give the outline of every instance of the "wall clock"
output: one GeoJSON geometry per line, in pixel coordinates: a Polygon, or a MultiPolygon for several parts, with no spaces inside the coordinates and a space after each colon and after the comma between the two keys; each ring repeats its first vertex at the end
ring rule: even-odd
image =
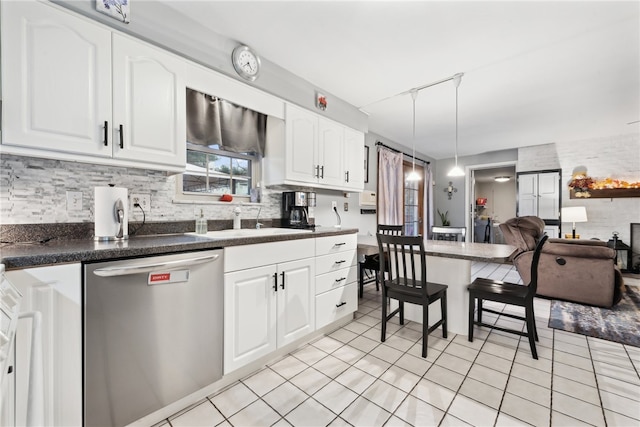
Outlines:
{"type": "Polygon", "coordinates": [[[240,45],[233,50],[232,59],[233,66],[237,73],[246,80],[253,81],[259,76],[260,68],[260,58],[252,49],[245,45],[240,45]]]}

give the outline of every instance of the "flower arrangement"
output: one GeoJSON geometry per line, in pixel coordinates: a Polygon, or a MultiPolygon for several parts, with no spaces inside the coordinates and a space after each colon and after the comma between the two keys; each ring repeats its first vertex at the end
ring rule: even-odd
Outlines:
{"type": "Polygon", "coordinates": [[[572,178],[568,185],[569,188],[574,190],[575,197],[580,198],[587,198],[592,196],[589,190],[620,189],[640,189],[640,181],[631,182],[611,178],[597,179],[593,179],[587,175],[586,171],[581,171],[573,174],[572,178]]]}

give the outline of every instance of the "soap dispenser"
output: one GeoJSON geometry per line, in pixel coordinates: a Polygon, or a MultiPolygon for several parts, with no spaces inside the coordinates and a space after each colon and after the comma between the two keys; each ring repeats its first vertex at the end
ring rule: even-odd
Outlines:
{"type": "Polygon", "coordinates": [[[240,207],[236,207],[233,212],[234,213],[233,224],[233,229],[241,229],[241,221],[240,214],[241,216],[241,211],[240,207]]]}
{"type": "Polygon", "coordinates": [[[203,213],[203,209],[201,209],[200,217],[196,219],[195,232],[198,234],[206,234],[208,230],[207,229],[207,221],[204,217],[203,213]]]}

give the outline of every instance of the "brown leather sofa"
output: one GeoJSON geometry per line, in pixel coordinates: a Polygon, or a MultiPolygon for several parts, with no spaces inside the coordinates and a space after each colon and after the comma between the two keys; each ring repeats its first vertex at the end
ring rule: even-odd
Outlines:
{"type": "MultiPolygon", "coordinates": [[[[577,240],[550,238],[543,248],[538,267],[538,282],[537,295],[603,307],[610,307],[616,304],[621,298],[622,275],[614,263],[615,251],[607,246],[605,242],[597,240],[577,240]]],[[[506,243],[517,247],[518,249],[512,260],[525,284],[529,281],[531,261],[537,240],[544,234],[544,220],[534,216],[525,216],[510,219],[499,225],[506,243]]]]}

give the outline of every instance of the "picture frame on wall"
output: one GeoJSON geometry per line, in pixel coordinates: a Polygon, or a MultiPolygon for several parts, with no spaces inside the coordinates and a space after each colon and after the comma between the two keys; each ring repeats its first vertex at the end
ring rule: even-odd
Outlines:
{"type": "Polygon", "coordinates": [[[130,23],[130,2],[133,0],[95,0],[96,10],[108,15],[115,19],[120,21],[126,24],[130,23]]]}
{"type": "Polygon", "coordinates": [[[365,146],[364,157],[364,183],[368,183],[369,181],[369,148],[366,144],[365,146]]]}

